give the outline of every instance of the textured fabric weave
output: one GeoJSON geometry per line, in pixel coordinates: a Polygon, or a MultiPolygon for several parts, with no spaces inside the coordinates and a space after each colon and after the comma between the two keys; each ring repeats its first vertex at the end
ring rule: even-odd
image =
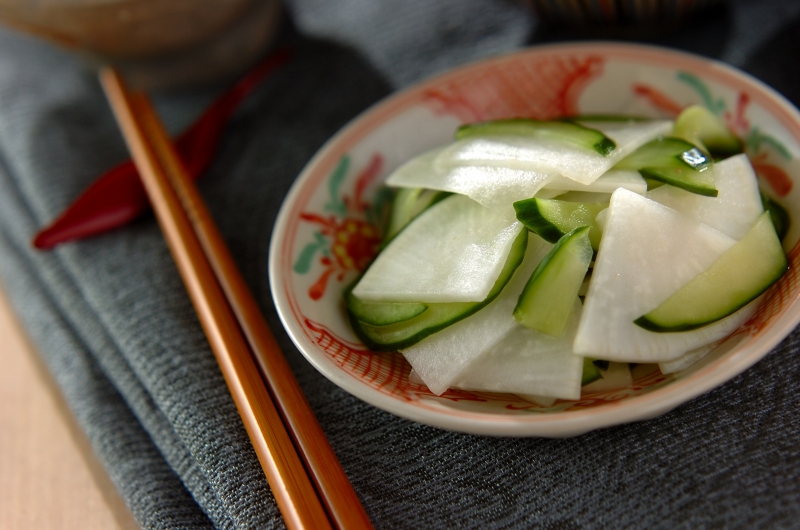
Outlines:
{"type": "MultiPolygon", "coordinates": [[[[393,90],[449,67],[524,45],[568,38],[564,33],[539,27],[532,14],[510,2],[483,0],[391,1],[349,0],[291,0],[286,8],[297,29],[287,28],[282,39],[294,45],[297,54],[252,95],[228,125],[219,154],[200,187],[248,283],[258,299],[332,445],[377,528],[792,528],[800,519],[800,332],[795,332],[759,364],[727,384],[659,418],[563,440],[490,438],[453,433],[405,421],[357,400],[322,377],[299,354],[282,329],[271,302],[267,274],[269,238],[278,209],[293,180],[317,149],[348,120],[393,90]]],[[[0,30],[0,280],[77,419],[138,522],[145,528],[283,528],[283,522],[153,217],[148,215],[119,231],[43,253],[31,250],[29,239],[101,173],[128,155],[97,81],[77,58],[20,34],[0,30]]],[[[790,1],[733,2],[710,11],[688,27],[653,37],[650,41],[723,59],[762,78],[796,103],[800,102],[800,75],[794,63],[800,52],[800,5],[790,1]]],[[[157,97],[157,107],[172,131],[180,131],[215,95],[211,88],[157,97]]]]}

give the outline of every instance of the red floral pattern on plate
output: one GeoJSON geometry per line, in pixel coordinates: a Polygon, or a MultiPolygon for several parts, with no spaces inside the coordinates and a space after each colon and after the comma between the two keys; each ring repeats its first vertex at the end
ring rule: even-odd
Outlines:
{"type": "Polygon", "coordinates": [[[523,63],[500,63],[488,66],[479,76],[473,75],[455,76],[449,81],[423,91],[423,98],[427,104],[441,113],[456,116],[464,123],[493,119],[524,117],[547,119],[578,114],[578,98],[591,80],[602,74],[604,60],[601,56],[587,56],[549,57],[523,63]]]}

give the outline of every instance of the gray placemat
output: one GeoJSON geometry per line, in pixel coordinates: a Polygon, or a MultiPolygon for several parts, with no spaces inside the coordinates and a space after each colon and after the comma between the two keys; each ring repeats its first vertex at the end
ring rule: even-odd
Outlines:
{"type": "MultiPolygon", "coordinates": [[[[396,1],[338,0],[294,0],[286,3],[297,30],[287,29],[283,38],[297,49],[294,58],[267,81],[231,120],[216,161],[200,185],[239,265],[263,309],[347,473],[377,528],[767,528],[792,528],[800,518],[800,399],[797,331],[755,367],[720,388],[654,420],[604,430],[567,440],[486,438],[448,432],[406,421],[367,405],[334,386],[305,362],[283,331],[272,306],[266,272],[269,237],[280,203],[296,175],[319,147],[354,115],[394,90],[440,70],[527,44],[577,37],[539,26],[531,14],[512,2],[481,0],[396,1]]],[[[150,214],[119,231],[44,253],[31,250],[29,239],[103,171],[128,156],[95,77],[75,58],[38,41],[0,30],[0,280],[78,420],[139,523],[145,528],[282,528],[280,516],[154,220],[150,214]]],[[[694,24],[645,39],[719,58],[756,74],[798,104],[800,85],[796,68],[800,7],[795,1],[732,2],[708,12],[694,24]]],[[[212,88],[157,97],[158,107],[172,131],[181,130],[215,94],[212,88]]]]}

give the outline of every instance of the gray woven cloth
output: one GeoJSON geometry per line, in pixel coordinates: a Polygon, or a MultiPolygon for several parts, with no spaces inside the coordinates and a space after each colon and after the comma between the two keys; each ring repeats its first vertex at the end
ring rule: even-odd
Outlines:
{"type": "MultiPolygon", "coordinates": [[[[397,88],[451,66],[535,42],[567,38],[567,34],[538,27],[533,15],[511,3],[486,0],[389,1],[349,0],[294,0],[287,4],[296,29],[282,37],[294,45],[297,54],[252,95],[229,124],[217,159],[200,186],[245,276],[262,307],[348,476],[377,528],[792,528],[800,522],[800,332],[795,332],[754,368],[715,390],[659,418],[563,440],[486,438],[449,432],[409,422],[369,406],[334,386],[305,362],[282,330],[271,302],[266,267],[271,228],[284,195],[300,170],[322,143],[360,111],[397,88]]],[[[284,525],[152,215],[115,232],[44,253],[31,250],[29,239],[101,173],[128,155],[94,75],[74,58],[43,43],[8,31],[0,31],[0,280],[69,405],[138,522],[145,528],[270,528],[284,525]]],[[[796,103],[800,102],[800,75],[794,61],[800,54],[800,4],[788,1],[733,2],[707,13],[688,26],[649,40],[726,60],[761,77],[796,103]]],[[[215,94],[211,89],[158,97],[158,108],[171,130],[178,131],[195,117],[215,94]]]]}

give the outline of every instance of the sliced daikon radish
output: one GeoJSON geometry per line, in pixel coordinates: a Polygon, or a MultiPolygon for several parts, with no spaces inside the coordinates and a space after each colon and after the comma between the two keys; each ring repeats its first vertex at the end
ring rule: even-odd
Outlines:
{"type": "Polygon", "coordinates": [[[573,312],[565,332],[559,337],[553,337],[522,326],[513,327],[496,345],[477,359],[467,368],[454,386],[462,389],[529,394],[554,397],[561,399],[576,399],[580,398],[583,367],[583,357],[572,353],[572,344],[577,328],[581,307],[580,301],[575,297],[573,312]]]}
{"type": "Polygon", "coordinates": [[[590,184],[607,171],[617,162],[640,146],[658,136],[668,133],[672,127],[672,121],[655,120],[638,122],[592,122],[589,126],[599,130],[615,142],[616,148],[606,156],[573,144],[552,139],[499,136],[470,138],[458,141],[440,151],[434,161],[434,166],[443,170],[458,166],[500,166],[519,170],[543,173],[556,173],[583,184],[590,184]]]}
{"type": "Polygon", "coordinates": [[[542,407],[548,408],[552,406],[557,400],[557,398],[553,397],[533,395],[527,394],[516,394],[516,396],[525,401],[536,404],[542,407]]]}
{"type": "Polygon", "coordinates": [[[484,300],[494,284],[506,260],[510,247],[522,228],[519,222],[509,223],[504,217],[462,195],[453,195],[427,209],[398,234],[379,255],[353,290],[353,295],[364,301],[407,302],[472,302],[484,300]]]}
{"type": "Polygon", "coordinates": [[[455,383],[467,367],[484,352],[490,349],[505,336],[508,331],[518,325],[512,315],[518,297],[535,268],[552,246],[534,234],[530,234],[525,257],[512,278],[497,298],[478,312],[426,338],[402,352],[417,374],[434,394],[440,395],[455,383]]]}
{"type": "Polygon", "coordinates": [[[447,192],[422,188],[400,188],[396,192],[391,205],[387,226],[384,237],[384,241],[388,241],[410,222],[414,218],[427,208],[447,196],[447,192]]]}
{"type": "Polygon", "coordinates": [[[560,197],[566,194],[571,193],[564,190],[546,189],[548,188],[544,187],[538,191],[535,195],[536,198],[547,199],[553,199],[557,197],[560,197]]]}
{"type": "Polygon", "coordinates": [[[718,197],[707,197],[693,193],[668,185],[662,186],[648,192],[646,197],[693,217],[737,240],[741,239],[753,225],[763,211],[763,207],[755,173],[746,155],[740,154],[717,163],[709,170],[718,191],[718,197]]]}
{"type": "Polygon", "coordinates": [[[574,346],[576,353],[605,360],[635,362],[661,362],[675,359],[690,350],[720,339],[737,329],[751,313],[749,306],[709,326],[686,332],[655,333],[639,327],[633,321],[657,307],[685,284],[704,271],[735,243],[733,239],[694,219],[627,190],[619,189],[612,197],[582,316],[574,346]]]}
{"type": "Polygon", "coordinates": [[[423,380],[419,376],[413,368],[412,368],[409,373],[408,379],[411,384],[419,385],[423,385],[425,384],[423,380]]]}
{"type": "Polygon", "coordinates": [[[425,188],[451,192],[465,195],[482,205],[504,215],[509,219],[514,219],[513,201],[533,197],[554,175],[538,172],[494,166],[466,166],[444,167],[434,166],[433,161],[443,149],[436,149],[413,159],[399,168],[387,178],[386,184],[395,187],[425,188]]]}
{"type": "Polygon", "coordinates": [[[659,368],[663,374],[675,373],[684,370],[704,357],[718,345],[720,341],[716,341],[711,343],[689,351],[682,356],[674,360],[659,363],[659,368]]]}
{"type": "Polygon", "coordinates": [[[647,183],[638,171],[628,170],[620,170],[612,169],[603,174],[590,184],[586,185],[560,175],[555,177],[545,185],[543,189],[561,190],[568,191],[602,193],[612,193],[619,188],[624,188],[639,194],[644,195],[647,191],[647,183]]]}
{"type": "Polygon", "coordinates": [[[462,125],[456,132],[455,137],[458,140],[470,137],[505,136],[509,135],[541,139],[546,138],[576,145],[585,149],[593,150],[604,156],[607,155],[617,147],[611,140],[598,130],[567,120],[556,120],[544,121],[527,118],[510,118],[462,125]]]}

